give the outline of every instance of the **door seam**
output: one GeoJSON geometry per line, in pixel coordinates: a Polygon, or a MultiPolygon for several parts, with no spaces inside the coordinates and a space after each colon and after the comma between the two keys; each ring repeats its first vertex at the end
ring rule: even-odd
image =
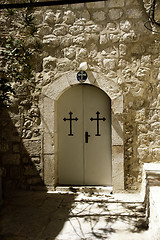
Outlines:
{"type": "Polygon", "coordinates": [[[85,136],[84,121],[85,120],[84,117],[84,85],[82,85],[82,112],[83,126],[83,185],[85,185],[85,141],[84,140],[85,136]]]}

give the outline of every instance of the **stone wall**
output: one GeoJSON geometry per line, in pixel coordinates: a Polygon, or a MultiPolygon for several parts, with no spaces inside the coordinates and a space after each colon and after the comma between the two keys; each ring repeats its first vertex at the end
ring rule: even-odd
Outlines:
{"type": "MultiPolygon", "coordinates": [[[[110,0],[101,2],[89,3],[75,4],[60,6],[38,8],[34,9],[33,13],[38,30],[36,36],[43,44],[43,52],[33,55],[32,63],[35,79],[35,86],[41,91],[33,93],[32,88],[23,81],[15,86],[16,92],[12,105],[7,111],[3,111],[1,115],[1,139],[0,143],[1,157],[1,165],[3,169],[4,180],[12,184],[12,181],[22,187],[43,183],[44,176],[43,141],[44,131],[41,90],[67,73],[68,74],[73,71],[77,71],[81,62],[87,62],[89,71],[104,74],[108,80],[113,82],[118,85],[124,100],[123,107],[124,144],[125,188],[134,190],[138,189],[141,182],[141,170],[144,162],[150,162],[159,161],[160,157],[160,123],[159,119],[160,113],[160,43],[158,34],[154,34],[145,28],[144,24],[148,19],[148,14],[146,10],[148,6],[146,2],[134,0],[110,0]]],[[[11,16],[6,15],[5,11],[2,11],[1,20],[4,36],[8,30],[8,20],[11,16]]],[[[16,24],[11,30],[15,36],[19,34],[20,25],[16,24]]],[[[26,44],[32,45],[33,38],[30,38],[30,42],[26,38],[26,44]]]]}

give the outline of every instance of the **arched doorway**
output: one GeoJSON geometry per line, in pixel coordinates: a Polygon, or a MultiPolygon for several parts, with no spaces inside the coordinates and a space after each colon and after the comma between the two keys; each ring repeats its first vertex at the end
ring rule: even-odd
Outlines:
{"type": "Polygon", "coordinates": [[[88,84],[80,84],[71,87],[61,95],[57,102],[57,134],[58,146],[57,150],[58,178],[58,185],[93,185],[110,186],[112,183],[112,157],[111,151],[112,147],[111,138],[111,101],[107,94],[98,88],[88,84]]]}

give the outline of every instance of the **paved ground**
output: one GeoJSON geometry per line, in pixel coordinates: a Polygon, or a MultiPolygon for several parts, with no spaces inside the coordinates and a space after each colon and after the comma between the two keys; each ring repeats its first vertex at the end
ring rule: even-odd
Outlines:
{"type": "Polygon", "coordinates": [[[118,200],[115,195],[107,194],[102,194],[90,192],[78,193],[72,191],[64,193],[56,192],[49,193],[45,192],[23,191],[11,193],[5,198],[0,214],[0,239],[3,240],[78,240],[82,239],[87,240],[101,239],[118,240],[140,240],[147,239],[147,231],[145,231],[144,212],[143,204],[130,196],[130,198],[125,197],[126,203],[125,203],[119,198],[118,200]]]}

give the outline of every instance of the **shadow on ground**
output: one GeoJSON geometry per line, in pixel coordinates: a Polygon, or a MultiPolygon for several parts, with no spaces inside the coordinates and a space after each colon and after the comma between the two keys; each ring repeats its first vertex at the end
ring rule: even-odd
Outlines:
{"type": "Polygon", "coordinates": [[[64,193],[56,192],[48,193],[43,183],[41,163],[41,139],[38,131],[40,122],[38,121],[39,116],[35,107],[31,111],[29,106],[26,115],[23,111],[17,112],[18,117],[12,112],[3,111],[0,115],[0,166],[3,171],[3,186],[4,200],[3,205],[0,210],[0,240],[80,240],[109,239],[115,233],[118,237],[119,232],[141,233],[145,228],[145,221],[144,208],[140,206],[136,207],[134,203],[129,205],[116,202],[114,198],[106,195],[104,201],[102,196],[94,191],[92,192],[83,192],[83,198],[79,197],[77,192],[71,192],[64,193]],[[34,138],[26,138],[30,132],[34,138]],[[44,191],[28,191],[38,188],[44,191]],[[26,135],[22,142],[22,135],[25,131],[26,135]],[[17,191],[18,187],[24,190],[17,191]]]}
{"type": "Polygon", "coordinates": [[[1,210],[0,217],[0,240],[10,240],[32,239],[36,240],[45,239],[55,239],[56,237],[62,229],[66,220],[68,219],[69,212],[72,204],[74,200],[75,195],[71,194],[55,194],[57,193],[49,194],[44,192],[22,191],[9,194],[5,198],[3,206],[1,210]]]}

